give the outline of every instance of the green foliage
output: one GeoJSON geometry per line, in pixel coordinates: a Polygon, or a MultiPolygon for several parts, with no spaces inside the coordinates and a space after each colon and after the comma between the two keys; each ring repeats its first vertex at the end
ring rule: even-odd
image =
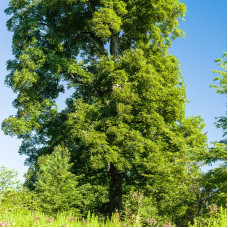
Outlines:
{"type": "MultiPolygon", "coordinates": [[[[54,217],[44,213],[37,210],[32,211],[27,209],[27,207],[21,207],[14,211],[6,210],[1,207],[1,220],[0,222],[1,226],[20,227],[61,227],[65,226],[70,227],[130,227],[142,227],[142,224],[152,227],[157,227],[159,222],[155,219],[149,219],[145,222],[141,223],[137,222],[137,216],[129,217],[124,220],[121,220],[121,214],[116,213],[110,218],[99,217],[95,215],[90,213],[84,218],[77,217],[77,215],[69,211],[59,213],[54,217]]],[[[218,208],[213,205],[209,207],[208,206],[209,210],[207,216],[195,219],[193,224],[188,224],[189,227],[227,227],[227,210],[223,208],[218,208]]],[[[158,225],[165,227],[174,225],[170,222],[168,223],[163,223],[163,225],[158,225]]],[[[142,220],[141,217],[138,216],[138,219],[142,220]]]]}
{"type": "MultiPolygon", "coordinates": [[[[5,210],[1,210],[1,218],[0,222],[1,226],[20,227],[123,227],[127,224],[120,220],[120,216],[117,212],[111,217],[99,217],[94,214],[89,213],[85,218],[80,218],[76,216],[78,215],[71,212],[72,211],[67,211],[59,213],[54,217],[39,211],[31,211],[26,208],[20,208],[22,209],[12,212],[5,210]]],[[[131,221],[128,223],[135,227],[138,225],[131,221]]]]}
{"type": "Polygon", "coordinates": [[[209,205],[208,208],[209,208],[209,212],[207,215],[207,217],[203,217],[195,219],[194,218],[194,223],[192,224],[193,225],[189,224],[190,227],[227,227],[227,209],[222,207],[219,208],[215,205],[209,205]]]}
{"type": "Polygon", "coordinates": [[[144,196],[143,193],[133,192],[132,192],[127,196],[125,196],[124,201],[124,208],[122,218],[123,216],[123,223],[127,226],[134,226],[135,223],[137,227],[138,226],[153,226],[160,227],[165,226],[168,224],[172,224],[170,218],[171,217],[165,216],[160,214],[157,205],[156,199],[155,199],[150,196],[144,196]]]}
{"type": "MultiPolygon", "coordinates": [[[[211,164],[215,162],[221,162],[216,168],[212,169],[204,175],[204,189],[206,192],[207,196],[205,200],[212,204],[217,204],[215,205],[226,207],[227,205],[227,140],[226,138],[216,142],[212,142],[213,146],[209,149],[208,153],[205,153],[202,158],[206,164],[211,164]]],[[[216,92],[222,94],[227,94],[227,61],[223,59],[217,59],[216,61],[222,69],[214,71],[213,72],[217,73],[221,76],[215,78],[214,81],[219,81],[219,86],[213,85],[210,86],[216,88],[216,92]]],[[[219,117],[217,122],[215,123],[218,128],[222,128],[224,132],[223,136],[227,136],[227,117],[226,116],[222,117],[219,117]]],[[[224,53],[223,57],[226,58],[228,54],[224,53]]]]}
{"type": "Polygon", "coordinates": [[[36,184],[35,190],[39,199],[41,208],[45,211],[50,213],[68,210],[73,207],[80,205],[80,197],[77,187],[76,189],[77,183],[77,179],[75,175],[70,172],[70,168],[73,166],[69,162],[70,160],[69,151],[65,148],[61,146],[56,146],[52,154],[40,157],[38,162],[39,168],[38,176],[38,180],[36,184]]]}
{"type": "Polygon", "coordinates": [[[227,94],[227,54],[225,51],[223,54],[223,59],[218,59],[214,61],[217,62],[219,67],[223,69],[219,70],[212,70],[212,72],[219,74],[220,77],[215,77],[214,80],[219,82],[219,85],[213,85],[212,83],[211,87],[215,88],[217,93],[223,94],[227,94]]]}
{"type": "MultiPolygon", "coordinates": [[[[215,77],[214,80],[219,82],[219,85],[212,85],[210,86],[216,89],[216,93],[223,94],[227,95],[227,55],[226,51],[223,55],[223,59],[218,59],[214,61],[217,62],[219,67],[223,69],[219,70],[213,70],[213,72],[219,74],[220,77],[215,77]]],[[[226,136],[227,132],[227,117],[225,116],[220,116],[222,117],[217,117],[217,122],[215,123],[218,128],[222,128],[224,132],[224,136],[226,136]]]]}
{"type": "Polygon", "coordinates": [[[14,170],[10,170],[8,169],[4,166],[0,166],[0,195],[6,191],[11,190],[11,189],[14,190],[19,189],[22,185],[22,184],[18,179],[18,173],[14,170]]]}
{"type": "Polygon", "coordinates": [[[151,210],[164,217],[164,221],[181,223],[181,219],[192,205],[200,189],[196,183],[199,177],[199,170],[196,164],[199,155],[205,154],[207,137],[201,132],[204,125],[199,117],[185,118],[185,104],[186,100],[185,89],[178,61],[174,56],[168,54],[168,49],[171,45],[171,40],[184,35],[178,27],[178,21],[185,15],[186,6],[178,0],[161,1],[151,0],[102,0],[98,1],[90,0],[29,1],[12,0],[5,12],[12,17],[7,22],[8,29],[14,33],[13,42],[13,52],[15,59],[8,62],[9,74],[6,78],[6,82],[18,95],[13,104],[18,113],[3,121],[2,128],[6,134],[15,135],[23,140],[19,153],[29,156],[25,163],[31,167],[27,184],[31,189],[35,186],[43,208],[50,212],[75,207],[85,214],[90,210],[102,214],[114,213],[115,209],[122,210],[122,199],[136,189],[145,195],[145,205],[152,196],[152,202],[149,210],[141,206],[143,216],[147,219],[151,210]],[[56,100],[61,93],[70,88],[74,91],[66,101],[67,107],[61,111],[57,110],[56,100]],[[63,143],[70,151],[65,153],[63,148],[57,146],[63,143]],[[84,60],[79,63],[78,56],[84,60]],[[69,165],[70,159],[73,165],[69,165]]]}
{"type": "Polygon", "coordinates": [[[221,143],[213,142],[214,146],[208,151],[208,154],[205,154],[204,158],[205,158],[204,162],[207,164],[210,164],[214,162],[220,162],[220,164],[217,164],[217,167],[208,171],[208,172],[204,174],[204,179],[203,186],[206,193],[206,198],[205,200],[209,202],[211,204],[216,204],[220,206],[226,207],[227,203],[227,145],[225,141],[225,143],[219,142],[221,143]]]}
{"type": "Polygon", "coordinates": [[[207,194],[207,198],[206,199],[211,203],[217,204],[217,205],[226,207],[225,206],[227,205],[227,168],[226,164],[221,164],[217,167],[207,172],[204,176],[204,187],[207,194]]]}
{"type": "MultiPolygon", "coordinates": [[[[70,211],[64,211],[51,214],[47,213],[42,213],[43,209],[38,207],[38,199],[35,193],[30,191],[27,189],[22,189],[19,191],[10,191],[4,192],[4,196],[1,200],[0,204],[1,216],[1,226],[22,227],[58,227],[62,226],[79,227],[140,227],[144,226],[155,227],[160,227],[175,226],[175,224],[169,220],[171,218],[160,214],[156,204],[156,200],[150,197],[144,196],[142,193],[134,192],[124,198],[124,208],[123,213],[119,213],[115,212],[111,217],[98,216],[93,213],[89,212],[83,216],[79,216],[78,213],[70,211]]],[[[204,216],[195,216],[192,223],[188,223],[187,225],[191,227],[199,227],[203,226],[210,227],[225,227],[227,222],[227,214],[226,209],[219,208],[215,205],[206,205],[204,216]]],[[[186,226],[185,223],[179,223],[178,226],[186,226]]]]}
{"type": "Polygon", "coordinates": [[[1,211],[8,211],[12,213],[16,212],[17,211],[25,209],[27,210],[31,210],[33,211],[38,209],[38,201],[37,196],[34,192],[30,191],[26,188],[19,188],[21,189],[13,190],[8,190],[1,194],[0,203],[0,207],[1,211]]]}

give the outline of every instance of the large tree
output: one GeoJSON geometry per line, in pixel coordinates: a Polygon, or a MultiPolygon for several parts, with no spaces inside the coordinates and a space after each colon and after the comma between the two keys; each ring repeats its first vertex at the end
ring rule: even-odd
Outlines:
{"type": "Polygon", "coordinates": [[[171,197],[170,204],[162,211],[174,211],[180,201],[187,198],[188,190],[188,181],[194,168],[196,153],[203,153],[206,139],[202,132],[203,122],[197,117],[185,119],[185,88],[177,59],[168,53],[172,40],[184,34],[178,27],[178,20],[184,16],[186,6],[178,0],[31,0],[11,0],[8,8],[5,12],[11,16],[7,23],[8,29],[13,32],[13,52],[15,59],[8,62],[9,74],[6,78],[6,83],[18,95],[13,104],[18,111],[16,115],[4,120],[2,127],[6,134],[16,135],[23,140],[19,153],[29,156],[25,163],[35,168],[39,156],[52,153],[54,147],[63,142],[71,153],[71,160],[74,164],[73,171],[76,175],[84,174],[84,178],[79,184],[91,184],[94,192],[99,189],[102,194],[94,194],[98,206],[104,210],[106,204],[111,212],[122,209],[122,195],[128,193],[133,188],[144,191],[146,195],[154,197],[159,206],[171,197]],[[66,101],[67,108],[59,112],[55,101],[60,94],[70,88],[75,90],[66,101]]]}

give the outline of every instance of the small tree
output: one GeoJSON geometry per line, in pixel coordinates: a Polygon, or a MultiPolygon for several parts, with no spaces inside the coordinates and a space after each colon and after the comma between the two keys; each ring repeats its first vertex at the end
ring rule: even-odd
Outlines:
{"type": "Polygon", "coordinates": [[[72,166],[73,165],[69,163],[70,159],[70,155],[68,149],[61,146],[57,146],[51,155],[41,156],[38,161],[39,169],[38,176],[38,180],[36,184],[35,191],[37,192],[40,202],[42,208],[47,212],[51,213],[65,210],[69,210],[78,205],[79,205],[79,196],[78,192],[76,188],[77,184],[76,176],[69,171],[72,166]]]}
{"type": "Polygon", "coordinates": [[[0,166],[0,194],[5,191],[12,189],[17,189],[21,186],[21,182],[18,179],[18,173],[14,170],[10,170],[8,169],[4,166],[0,166]]]}

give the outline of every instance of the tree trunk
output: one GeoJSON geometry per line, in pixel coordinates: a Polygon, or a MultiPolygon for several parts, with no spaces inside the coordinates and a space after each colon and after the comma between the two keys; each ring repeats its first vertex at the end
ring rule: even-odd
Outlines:
{"type": "MultiPolygon", "coordinates": [[[[110,211],[110,215],[116,211],[120,212],[121,210],[122,212],[122,188],[123,174],[119,171],[116,168],[113,164],[112,162],[110,165],[109,174],[110,178],[109,199],[110,211]]],[[[114,61],[116,61],[118,58],[118,45],[119,33],[115,34],[112,34],[110,42],[110,54],[114,57],[114,61]]]]}
{"type": "Polygon", "coordinates": [[[114,57],[114,61],[116,61],[118,57],[118,47],[119,33],[118,34],[114,34],[111,36],[110,47],[110,54],[114,57]]]}
{"type": "Polygon", "coordinates": [[[115,166],[111,163],[110,166],[109,174],[111,179],[110,182],[109,197],[110,211],[110,215],[116,211],[118,210],[118,212],[122,211],[122,186],[123,174],[117,170],[115,166]]]}

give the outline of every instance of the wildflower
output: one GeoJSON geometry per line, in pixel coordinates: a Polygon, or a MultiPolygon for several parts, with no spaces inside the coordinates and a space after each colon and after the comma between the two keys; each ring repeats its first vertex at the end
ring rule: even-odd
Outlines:
{"type": "Polygon", "coordinates": [[[74,221],[76,219],[74,218],[68,218],[68,221],[74,221]]]}
{"type": "Polygon", "coordinates": [[[54,221],[54,217],[51,216],[51,217],[46,218],[46,220],[49,224],[50,223],[54,221]]]}
{"type": "Polygon", "coordinates": [[[8,221],[4,222],[0,222],[0,227],[8,227],[8,221]]]}
{"type": "Polygon", "coordinates": [[[173,225],[170,221],[168,224],[164,225],[164,227],[173,227],[173,225]]]}
{"type": "Polygon", "coordinates": [[[33,220],[40,220],[42,219],[38,216],[35,216],[33,220]]]}
{"type": "Polygon", "coordinates": [[[157,222],[155,219],[151,218],[147,219],[147,220],[151,227],[153,227],[157,222]]]}

